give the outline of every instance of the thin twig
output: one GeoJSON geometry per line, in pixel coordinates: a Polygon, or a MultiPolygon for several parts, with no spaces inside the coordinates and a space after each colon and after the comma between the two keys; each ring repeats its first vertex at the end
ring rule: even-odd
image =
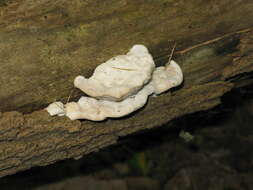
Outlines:
{"type": "Polygon", "coordinates": [[[66,105],[68,103],[70,99],[73,92],[73,89],[72,89],[67,99],[66,105]]]}
{"type": "Polygon", "coordinates": [[[176,46],[176,42],[175,42],[173,47],[169,56],[169,59],[168,64],[170,64],[174,51],[176,46]]]}

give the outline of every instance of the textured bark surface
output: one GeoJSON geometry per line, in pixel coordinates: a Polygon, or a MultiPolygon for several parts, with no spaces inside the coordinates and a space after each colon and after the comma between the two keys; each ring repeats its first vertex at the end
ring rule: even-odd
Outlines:
{"type": "MultiPolygon", "coordinates": [[[[39,165],[47,165],[65,159],[84,155],[117,142],[118,137],[127,135],[140,130],[152,128],[160,126],[177,117],[198,111],[210,109],[220,103],[220,97],[234,87],[247,85],[252,82],[253,60],[253,32],[251,28],[253,24],[253,2],[249,0],[241,1],[237,0],[211,1],[206,2],[198,0],[183,1],[163,0],[153,1],[149,0],[143,1],[111,0],[103,2],[94,0],[80,1],[76,0],[72,1],[56,0],[57,1],[0,0],[0,112],[0,176],[4,176],[39,165]],[[55,99],[66,101],[73,87],[73,78],[79,74],[89,75],[97,65],[115,55],[126,52],[133,44],[142,43],[148,46],[156,60],[157,65],[164,64],[171,47],[174,42],[178,43],[174,58],[182,67],[185,77],[184,84],[170,93],[166,93],[156,98],[152,97],[144,108],[126,117],[119,119],[109,119],[103,122],[77,121],[71,121],[64,117],[50,117],[42,108],[55,99]]],[[[73,99],[78,96],[78,89],[71,94],[73,99]]]]}
{"type": "Polygon", "coordinates": [[[90,75],[95,67],[113,56],[126,52],[133,44],[140,43],[145,44],[156,58],[168,54],[173,43],[177,41],[177,50],[183,49],[202,42],[210,40],[228,33],[251,27],[253,23],[253,0],[216,0],[207,2],[202,0],[142,0],[138,1],[132,0],[109,0],[105,1],[95,0],[57,0],[53,1],[45,0],[0,0],[0,82],[0,111],[6,111],[19,110],[23,112],[30,112],[40,108],[56,99],[66,100],[73,88],[72,81],[77,74],[90,75]]]}

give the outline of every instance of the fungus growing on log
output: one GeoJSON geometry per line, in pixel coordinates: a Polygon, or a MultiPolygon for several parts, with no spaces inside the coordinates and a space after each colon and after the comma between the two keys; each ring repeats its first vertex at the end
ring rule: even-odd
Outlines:
{"type": "Polygon", "coordinates": [[[100,99],[111,100],[116,101],[120,101],[124,99],[129,96],[134,94],[142,88],[150,79],[155,66],[152,56],[149,54],[148,50],[145,46],[141,45],[134,45],[126,55],[119,55],[112,58],[98,66],[95,70],[92,76],[88,79],[82,76],[77,76],[74,81],[74,86],[78,88],[84,92],[88,95],[100,99]]]}
{"type": "Polygon", "coordinates": [[[114,118],[125,116],[139,109],[145,105],[148,99],[148,96],[152,94],[158,95],[172,88],[181,84],[183,80],[182,70],[176,62],[172,60],[164,66],[155,68],[154,62],[146,47],[142,45],[136,45],[125,55],[117,56],[102,64],[97,67],[92,77],[87,79],[81,76],[75,78],[74,85],[92,97],[81,97],[78,102],[71,102],[64,105],[60,102],[55,102],[49,105],[46,109],[51,115],[56,115],[60,116],[65,115],[72,120],[81,119],[86,119],[96,121],[100,121],[109,117],[114,118]]]}

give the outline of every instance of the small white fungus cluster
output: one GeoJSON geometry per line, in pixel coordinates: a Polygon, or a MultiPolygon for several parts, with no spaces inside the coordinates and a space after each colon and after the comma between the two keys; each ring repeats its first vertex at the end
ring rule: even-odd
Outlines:
{"type": "Polygon", "coordinates": [[[62,102],[55,102],[49,105],[46,109],[51,116],[56,115],[61,116],[65,115],[72,120],[80,119],[84,119],[96,121],[100,121],[109,117],[116,118],[127,115],[137,110],[146,104],[149,95],[153,94],[157,95],[166,91],[169,89],[181,84],[183,80],[183,75],[179,66],[175,61],[171,61],[164,66],[155,68],[155,65],[152,57],[145,46],[141,45],[134,45],[126,55],[120,55],[112,58],[96,68],[92,76],[88,79],[82,76],[77,76],[74,81],[74,85],[91,97],[82,96],[78,102],[70,102],[64,105],[62,102]]]}

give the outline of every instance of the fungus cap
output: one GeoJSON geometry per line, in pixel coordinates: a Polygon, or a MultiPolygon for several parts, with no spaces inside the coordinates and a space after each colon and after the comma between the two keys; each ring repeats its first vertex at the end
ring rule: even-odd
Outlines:
{"type": "Polygon", "coordinates": [[[98,99],[110,100],[115,101],[120,101],[134,94],[146,84],[148,83],[155,68],[155,65],[152,57],[149,53],[147,48],[142,45],[134,45],[126,55],[119,55],[110,59],[96,68],[92,76],[88,79],[82,76],[77,76],[74,81],[74,85],[88,95],[94,97],[98,99]]]}
{"type": "Polygon", "coordinates": [[[170,63],[167,63],[166,66],[158,67],[156,69],[153,73],[152,78],[152,82],[154,89],[154,94],[158,95],[166,91],[171,88],[178,86],[183,82],[183,75],[182,71],[180,67],[175,61],[171,60],[170,63]]]}
{"type": "Polygon", "coordinates": [[[46,110],[51,116],[56,115],[61,116],[65,115],[64,106],[64,104],[62,102],[58,101],[56,102],[54,102],[49,105],[46,109],[46,110]]]}
{"type": "Polygon", "coordinates": [[[119,102],[112,101],[106,100],[98,100],[94,98],[90,97],[81,97],[78,102],[71,102],[66,104],[65,106],[65,110],[66,116],[70,118],[71,120],[82,119],[86,119],[96,121],[100,121],[105,119],[109,117],[112,118],[117,118],[125,116],[139,109],[145,105],[148,99],[148,96],[153,93],[153,88],[150,84],[148,85],[147,85],[136,94],[125,99],[119,102]]]}

